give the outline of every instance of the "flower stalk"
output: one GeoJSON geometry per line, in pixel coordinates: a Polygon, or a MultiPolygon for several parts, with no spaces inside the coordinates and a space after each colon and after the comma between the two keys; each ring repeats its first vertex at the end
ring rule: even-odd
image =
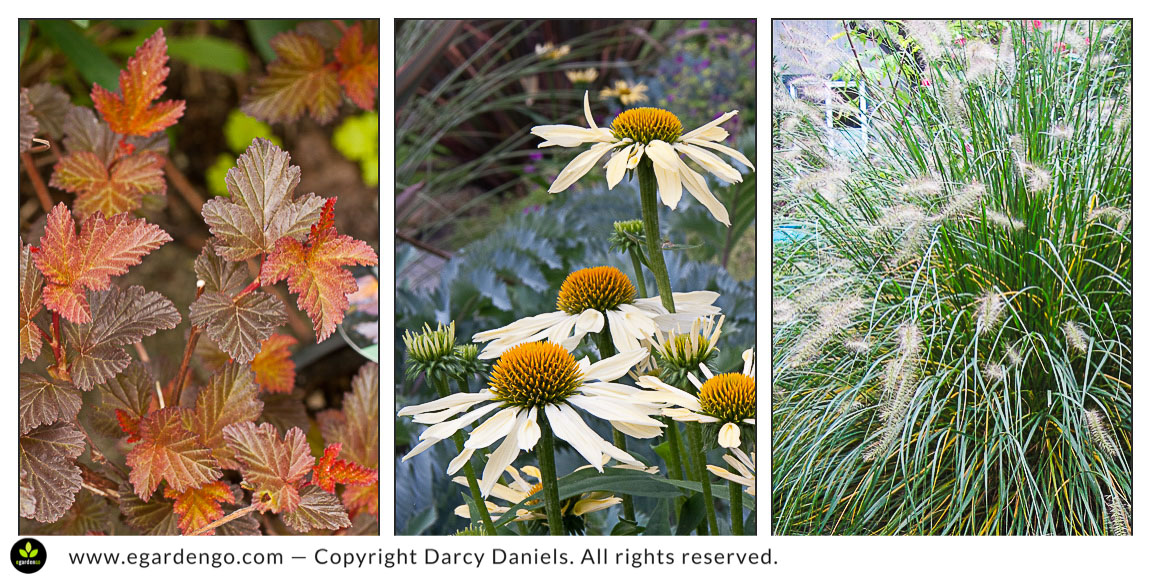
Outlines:
{"type": "Polygon", "coordinates": [[[705,516],[710,534],[716,535],[719,533],[718,524],[712,492],[712,487],[707,474],[705,459],[705,454],[702,437],[702,425],[697,422],[688,422],[687,427],[690,449],[690,453],[696,455],[694,462],[696,476],[700,481],[705,503],[705,516]]]}
{"type": "Polygon", "coordinates": [[[550,534],[554,536],[564,535],[563,519],[559,497],[557,476],[554,455],[554,442],[552,429],[545,414],[540,414],[538,421],[541,433],[536,449],[541,475],[540,480],[543,487],[544,499],[550,534]]]}
{"type": "MultiPolygon", "coordinates": [[[[601,332],[596,335],[596,339],[597,345],[601,354],[601,359],[609,358],[615,355],[616,350],[607,326],[601,332]]],[[[621,517],[627,521],[635,523],[636,517],[633,499],[630,495],[624,494],[622,498],[623,513],[621,517]]],[[[625,434],[613,428],[613,444],[621,450],[627,452],[627,440],[625,434]]]]}
{"type": "MultiPolygon", "coordinates": [[[[470,460],[464,464],[462,468],[468,483],[470,494],[479,512],[482,525],[486,535],[494,536],[497,532],[481,493],[473,466],[470,460]]],[[[440,397],[444,398],[451,395],[447,381],[442,378],[435,378],[434,385],[440,397]]],[[[462,432],[458,431],[452,436],[458,451],[464,451],[464,438],[462,432]]]]}
{"type": "Polygon", "coordinates": [[[649,267],[655,278],[663,307],[670,313],[675,312],[672,290],[664,258],[659,226],[657,182],[652,161],[647,157],[643,157],[637,167],[638,180],[640,192],[642,219],[644,225],[645,239],[647,246],[649,267]]]}
{"type": "MultiPolygon", "coordinates": [[[[733,535],[744,535],[743,516],[743,486],[737,482],[729,481],[729,499],[731,518],[731,529],[733,535]]],[[[734,473],[739,474],[739,470],[734,466],[730,466],[734,473]]]]}

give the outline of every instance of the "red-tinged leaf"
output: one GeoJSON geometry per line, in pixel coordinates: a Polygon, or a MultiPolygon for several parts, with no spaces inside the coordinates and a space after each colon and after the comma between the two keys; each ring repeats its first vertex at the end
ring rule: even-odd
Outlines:
{"type": "Polygon", "coordinates": [[[267,75],[258,80],[251,93],[243,99],[241,109],[251,116],[270,123],[294,123],[306,110],[319,124],[326,124],[337,116],[341,100],[339,77],[335,68],[325,64],[325,51],[319,42],[311,36],[294,32],[283,32],[269,41],[278,58],[268,65],[267,75]]]}
{"type": "Polygon", "coordinates": [[[174,328],[180,321],[180,316],[171,302],[158,292],[146,292],[141,286],[132,286],[122,290],[116,287],[91,295],[91,305],[94,321],[85,324],[63,323],[63,337],[69,348],[69,370],[73,382],[83,390],[89,390],[121,372],[132,359],[123,348],[134,344],[159,331],[174,328]]]}
{"type": "Polygon", "coordinates": [[[354,516],[362,513],[377,516],[379,515],[379,502],[380,498],[379,489],[379,480],[368,485],[362,486],[347,486],[342,495],[342,500],[349,513],[354,516]]]}
{"type": "Polygon", "coordinates": [[[285,278],[288,279],[289,291],[298,295],[298,305],[313,321],[318,343],[328,338],[342,320],[349,305],[347,295],[357,292],[358,286],[352,273],[342,267],[359,264],[372,266],[378,262],[377,254],[364,242],[339,233],[335,230],[333,211],[336,198],[331,198],[326,202],[319,222],[312,227],[305,245],[293,238],[282,238],[262,266],[260,282],[266,286],[285,278]]]}
{"type": "Polygon", "coordinates": [[[19,97],[19,118],[18,122],[19,134],[19,152],[22,154],[28,151],[32,146],[32,139],[39,130],[39,123],[36,117],[32,114],[33,106],[29,96],[29,90],[25,88],[20,90],[19,97]]]}
{"type": "Polygon", "coordinates": [[[72,106],[69,96],[59,87],[49,82],[44,82],[35,85],[28,89],[28,97],[32,106],[31,112],[41,126],[39,132],[54,140],[59,140],[63,134],[63,124],[72,106]]]}
{"type": "Polygon", "coordinates": [[[220,466],[226,468],[235,468],[239,466],[232,451],[224,441],[223,431],[225,427],[244,422],[254,422],[261,414],[264,403],[257,399],[258,387],[254,382],[252,372],[246,364],[232,363],[213,375],[208,384],[199,391],[193,416],[193,429],[200,437],[202,442],[211,449],[220,466]]]}
{"type": "Polygon", "coordinates": [[[272,334],[261,346],[260,350],[252,361],[252,369],[255,375],[255,380],[262,392],[275,393],[290,393],[293,388],[296,375],[295,364],[291,357],[291,349],[298,341],[291,336],[283,334],[272,334]]]}
{"type": "Polygon", "coordinates": [[[31,246],[24,246],[21,240],[20,245],[19,270],[19,343],[20,347],[19,358],[21,364],[25,359],[34,360],[39,356],[42,344],[42,335],[34,319],[43,306],[41,296],[42,289],[44,282],[43,277],[39,270],[32,262],[31,246]]]}
{"type": "Polygon", "coordinates": [[[140,535],[180,535],[180,531],[173,501],[162,497],[162,494],[150,494],[148,499],[141,499],[134,491],[133,486],[129,483],[122,483],[119,490],[119,507],[128,525],[140,531],[140,535]]]}
{"type": "Polygon", "coordinates": [[[270,423],[282,432],[289,430],[295,427],[303,429],[309,428],[311,423],[304,402],[304,391],[296,387],[291,394],[268,393],[262,396],[265,406],[259,422],[270,423]]]}
{"type": "Polygon", "coordinates": [[[379,63],[378,46],[374,43],[365,47],[363,39],[363,30],[361,24],[357,23],[346,30],[335,51],[336,60],[340,65],[339,80],[349,98],[362,109],[369,110],[374,109],[376,92],[379,81],[379,63]]]}
{"type": "Polygon", "coordinates": [[[85,323],[91,320],[88,302],[84,294],[84,289],[100,291],[108,289],[111,277],[125,274],[129,267],[139,263],[142,257],[167,242],[172,238],[157,226],[122,213],[107,219],[98,212],[84,221],[78,234],[70,210],[62,202],[50,211],[40,248],[33,255],[33,260],[47,281],[44,291],[44,305],[73,323],[85,323]]]}
{"type": "Polygon", "coordinates": [[[118,423],[122,431],[127,434],[125,441],[131,444],[140,441],[140,436],[139,425],[141,419],[133,417],[131,414],[121,409],[115,409],[115,415],[118,423]]]}
{"type": "Polygon", "coordinates": [[[202,444],[196,434],[186,428],[183,422],[182,408],[172,406],[151,413],[140,422],[140,440],[127,456],[127,464],[131,469],[129,477],[139,497],[147,501],[162,480],[167,482],[169,487],[180,492],[218,479],[221,475],[211,451],[202,444]]]}
{"type": "Polygon", "coordinates": [[[300,168],[290,164],[291,155],[267,140],[256,139],[237,160],[237,165],[227,172],[225,182],[230,194],[226,197],[216,197],[204,204],[202,214],[217,242],[215,246],[218,254],[228,260],[240,261],[271,252],[277,241],[283,237],[303,238],[311,226],[318,221],[324,200],[310,193],[294,200],[293,194],[300,180],[300,168]]]}
{"type": "Polygon", "coordinates": [[[71,106],[64,123],[64,143],[69,153],[90,152],[96,155],[102,165],[107,166],[114,161],[117,148],[116,143],[120,137],[109,129],[107,125],[99,119],[91,109],[79,106],[71,106]]]}
{"type": "Polygon", "coordinates": [[[142,197],[149,194],[162,195],[167,191],[163,172],[164,160],[160,155],[147,152],[142,152],[121,157],[113,162],[109,170],[94,152],[80,151],[69,154],[57,163],[50,181],[51,186],[77,194],[77,199],[74,206],[78,214],[87,215],[100,212],[107,216],[134,210],[140,207],[142,197]]]}
{"type": "Polygon", "coordinates": [[[313,475],[311,483],[328,492],[334,492],[336,484],[353,485],[369,485],[376,481],[378,477],[377,472],[349,461],[338,458],[341,447],[341,443],[335,443],[326,447],[323,455],[313,468],[313,475]]]}
{"type": "Polygon", "coordinates": [[[21,434],[25,434],[37,427],[63,420],[73,421],[81,408],[81,394],[71,383],[36,374],[21,374],[19,380],[19,426],[21,434]]]}
{"type": "Polygon", "coordinates": [[[270,294],[255,290],[235,300],[226,293],[217,292],[205,293],[190,306],[189,315],[193,324],[204,329],[210,340],[237,362],[246,363],[251,362],[259,351],[262,342],[274,332],[275,328],[285,323],[287,319],[282,301],[270,294]]]}
{"type": "Polygon", "coordinates": [[[146,366],[139,362],[132,362],[125,370],[114,378],[110,378],[97,385],[100,395],[97,409],[114,414],[121,429],[130,435],[129,442],[139,441],[139,422],[152,408],[156,387],[156,381],[146,366]]]}
{"type": "Polygon", "coordinates": [[[152,103],[165,92],[164,81],[169,73],[166,41],[162,29],[158,29],[155,34],[143,43],[129,60],[126,70],[121,71],[119,80],[120,94],[115,94],[94,83],[91,96],[96,108],[112,130],[118,134],[147,136],[175,124],[184,113],[185,103],[179,100],[152,103]]]}
{"type": "Polygon", "coordinates": [[[24,517],[32,518],[40,522],[52,522],[58,520],[72,505],[76,494],[81,488],[81,473],[74,460],[84,452],[84,434],[70,422],[57,422],[50,425],[38,427],[19,437],[19,460],[21,488],[28,498],[22,498],[21,513],[24,517]]]}
{"type": "MultiPolygon", "coordinates": [[[[246,514],[216,528],[216,536],[261,536],[261,526],[256,514],[246,514]]],[[[248,507],[248,502],[244,492],[240,487],[234,484],[229,484],[234,500],[234,504],[227,504],[222,507],[226,516],[237,510],[248,507]]]]}
{"type": "Polygon", "coordinates": [[[214,239],[210,239],[205,245],[194,264],[194,271],[198,279],[205,283],[205,292],[220,292],[233,296],[250,283],[249,275],[246,267],[242,263],[226,260],[217,253],[218,242],[214,239]]]}
{"type": "Polygon", "coordinates": [[[287,525],[298,532],[309,532],[315,530],[333,530],[351,526],[347,513],[339,498],[314,486],[306,486],[300,492],[300,502],[294,509],[285,511],[283,518],[287,525]]]}
{"type": "Polygon", "coordinates": [[[254,502],[260,502],[261,510],[275,513],[294,511],[300,503],[301,497],[298,487],[315,463],[304,434],[299,428],[290,429],[281,441],[275,427],[267,423],[257,426],[250,422],[227,426],[224,430],[224,439],[234,452],[244,479],[245,486],[254,492],[254,502]]]}
{"type": "MultiPolygon", "coordinates": [[[[221,503],[235,503],[235,497],[228,483],[220,481],[215,481],[195,488],[191,488],[182,492],[177,492],[169,488],[165,489],[164,496],[174,500],[174,510],[180,519],[178,525],[185,536],[191,534],[223,517],[224,513],[221,503]]],[[[204,533],[204,535],[215,535],[215,528],[204,533]]]]}
{"type": "Polygon", "coordinates": [[[352,393],[345,393],[343,405],[346,425],[342,435],[343,451],[347,458],[368,468],[379,469],[379,437],[380,431],[379,408],[380,378],[379,363],[366,363],[352,380],[352,393]]]}

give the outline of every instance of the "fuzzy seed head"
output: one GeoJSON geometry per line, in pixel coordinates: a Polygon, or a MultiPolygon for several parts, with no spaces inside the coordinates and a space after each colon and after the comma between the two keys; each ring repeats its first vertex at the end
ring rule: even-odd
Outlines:
{"type": "Polygon", "coordinates": [[[1067,345],[1073,350],[1080,353],[1086,353],[1088,350],[1089,339],[1087,335],[1077,322],[1070,320],[1062,324],[1062,330],[1064,334],[1067,345]]]}
{"type": "Polygon", "coordinates": [[[1004,308],[1005,303],[1003,297],[998,291],[989,289],[984,295],[977,300],[976,316],[977,334],[986,333],[998,323],[1004,308]]]}
{"type": "Polygon", "coordinates": [[[1084,411],[1084,420],[1092,441],[1100,450],[1115,458],[1119,458],[1121,455],[1119,447],[1113,436],[1111,427],[1106,417],[1099,410],[1093,409],[1089,409],[1084,411]]]}

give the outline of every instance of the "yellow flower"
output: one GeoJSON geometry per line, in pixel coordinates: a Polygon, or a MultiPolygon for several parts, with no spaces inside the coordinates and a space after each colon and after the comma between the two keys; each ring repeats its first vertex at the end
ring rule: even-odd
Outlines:
{"type": "Polygon", "coordinates": [[[595,81],[598,77],[598,72],[596,68],[589,68],[582,70],[569,70],[565,71],[565,75],[571,83],[576,84],[582,83],[589,84],[595,81]]]}
{"type": "Polygon", "coordinates": [[[626,170],[635,169],[646,155],[650,159],[663,203],[674,209],[680,201],[684,188],[707,208],[718,221],[730,226],[727,210],[710,191],[705,178],[681,159],[681,153],[725,183],[742,182],[742,174],[709,150],[725,154],[754,170],[750,161],[738,151],[718,143],[726,139],[730,133],[718,126],[737,114],[735,110],[722,114],[714,120],[685,134],[678,118],[668,111],[656,108],[636,108],[625,110],[614,119],[610,128],[599,128],[592,117],[587,91],[583,104],[588,128],[569,125],[545,125],[533,127],[531,133],[545,140],[538,147],[578,147],[592,143],[591,149],[580,154],[562,170],[549,189],[550,194],[562,192],[588,173],[606,153],[616,150],[607,164],[606,173],[609,190],[623,180],[626,170]]]}
{"type": "Polygon", "coordinates": [[[614,81],[613,88],[606,87],[601,90],[600,97],[603,101],[614,98],[619,99],[622,105],[629,106],[638,102],[644,102],[648,100],[646,93],[648,87],[644,84],[640,82],[632,83],[622,80],[614,81]]]}
{"type": "Polygon", "coordinates": [[[570,51],[570,46],[564,44],[556,48],[552,42],[547,42],[544,44],[537,44],[535,47],[536,54],[543,59],[558,60],[567,55],[570,51]]]}

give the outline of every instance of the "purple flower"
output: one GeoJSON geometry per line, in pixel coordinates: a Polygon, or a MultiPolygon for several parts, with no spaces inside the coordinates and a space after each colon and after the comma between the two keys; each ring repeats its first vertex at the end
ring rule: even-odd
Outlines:
{"type": "Polygon", "coordinates": [[[728,34],[719,34],[715,37],[717,41],[722,43],[726,42],[728,38],[728,34]]]}
{"type": "Polygon", "coordinates": [[[530,153],[529,157],[533,162],[537,162],[543,159],[543,152],[533,152],[531,153],[530,153]]]}
{"type": "Polygon", "coordinates": [[[675,59],[676,63],[681,64],[684,62],[684,58],[683,54],[678,54],[675,59]]]}
{"type": "Polygon", "coordinates": [[[536,171],[536,167],[534,165],[530,164],[526,164],[523,168],[524,173],[529,174],[533,173],[536,171]]]}
{"type": "Polygon", "coordinates": [[[709,25],[707,20],[702,20],[698,26],[702,29],[707,29],[709,25]]]}

